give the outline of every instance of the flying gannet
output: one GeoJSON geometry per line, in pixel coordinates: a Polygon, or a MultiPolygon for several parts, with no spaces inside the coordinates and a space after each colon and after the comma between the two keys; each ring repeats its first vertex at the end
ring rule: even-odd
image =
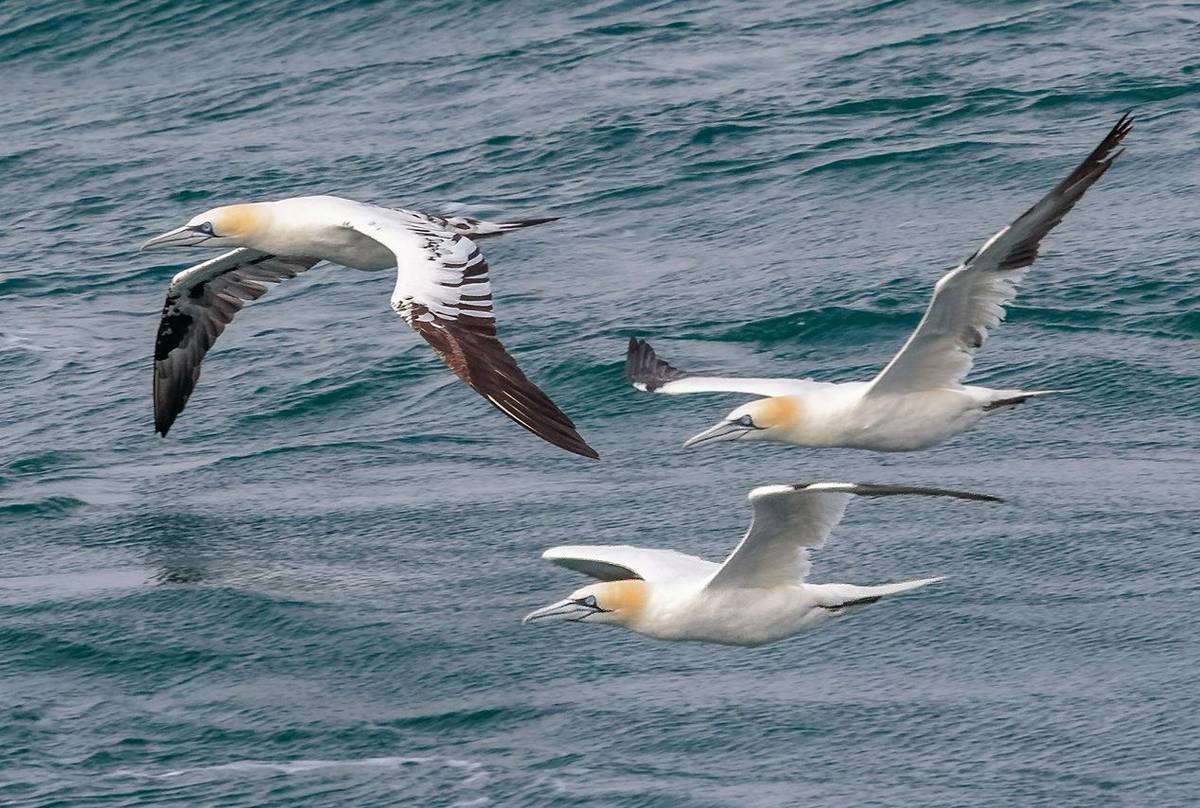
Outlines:
{"type": "Polygon", "coordinates": [[[622,546],[560,546],[544,551],[542,558],[602,581],[576,590],[570,597],[528,614],[523,622],[562,620],[621,626],[658,639],[703,641],[731,645],[756,646],[774,642],[812,629],[849,610],[879,601],[884,596],[911,590],[943,579],[935,577],[874,586],[805,583],[809,569],[808,550],[818,548],[842,517],[852,496],[924,495],[996,502],[1003,501],[988,495],[931,488],[837,482],[758,487],[748,494],[754,513],[749,531],[722,565],[676,551],[622,546]]]}
{"type": "Polygon", "coordinates": [[[961,265],[945,274],[936,284],[933,297],[918,327],[884,369],[871,382],[827,383],[806,379],[712,377],[685,373],[662,361],[645,341],[630,339],[625,373],[638,390],[670,394],[706,392],[738,392],[765,397],[734,409],[723,421],[685,441],[684,446],[728,440],[768,440],[812,447],[841,447],[893,452],[926,449],[970,428],[988,414],[1058,390],[991,389],[963,384],[977,349],[983,345],[989,329],[999,325],[1017,286],[1037,256],[1041,241],[1120,155],[1119,145],[1131,129],[1132,118],[1127,114],[1115,125],[1098,147],[1064,180],[1016,220],[990,238],[961,265]]]}
{"type": "Polygon", "coordinates": [[[218,207],[200,214],[183,226],[145,242],[142,249],[199,245],[237,248],[176,274],[169,287],[156,340],[153,390],[156,431],[165,436],[194,389],[205,354],[246,301],[257,299],[273,284],[296,276],[324,260],[367,272],[395,268],[398,274],[390,304],[458,377],[516,423],[558,447],[595,459],[599,455],[580,437],[571,419],[525,376],[497,337],[487,263],[474,241],[543,222],[548,218],[496,223],[458,217],[440,217],[409,210],[385,208],[331,196],[312,196],[218,207]]]}

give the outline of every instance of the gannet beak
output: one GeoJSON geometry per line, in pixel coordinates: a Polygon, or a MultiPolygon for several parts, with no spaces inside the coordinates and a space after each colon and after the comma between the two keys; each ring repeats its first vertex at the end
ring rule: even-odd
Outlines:
{"type": "Polygon", "coordinates": [[[192,246],[200,244],[211,238],[211,234],[190,227],[184,226],[155,237],[145,242],[140,249],[144,250],[164,247],[185,246],[192,246]]]}
{"type": "Polygon", "coordinates": [[[521,623],[526,624],[536,621],[571,621],[578,622],[593,614],[603,611],[597,607],[585,605],[577,600],[566,599],[529,613],[521,623]]]}
{"type": "Polygon", "coordinates": [[[714,426],[690,438],[683,443],[683,448],[689,448],[704,443],[736,440],[755,430],[755,428],[729,421],[722,421],[714,426]]]}

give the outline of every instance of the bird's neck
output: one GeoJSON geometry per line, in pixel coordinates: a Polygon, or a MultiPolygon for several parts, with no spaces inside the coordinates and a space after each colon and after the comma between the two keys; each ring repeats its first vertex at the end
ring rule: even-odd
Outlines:
{"type": "Polygon", "coordinates": [[[274,248],[273,242],[279,239],[277,220],[274,208],[275,202],[257,202],[229,206],[223,211],[224,217],[232,222],[234,236],[241,246],[276,254],[283,251],[274,248]]]}
{"type": "Polygon", "coordinates": [[[798,445],[818,447],[839,446],[847,439],[847,430],[851,428],[852,419],[848,418],[849,398],[843,395],[830,395],[822,390],[823,395],[806,395],[790,396],[792,409],[786,422],[773,429],[767,438],[798,445]]]}

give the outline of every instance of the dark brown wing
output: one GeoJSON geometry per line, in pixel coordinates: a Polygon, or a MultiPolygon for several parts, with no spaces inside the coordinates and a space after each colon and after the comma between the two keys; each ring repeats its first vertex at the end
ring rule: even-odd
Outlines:
{"type": "Polygon", "coordinates": [[[418,319],[429,311],[421,306],[413,306],[412,326],[432,347],[445,364],[462,380],[518,424],[547,441],[565,450],[591,458],[598,458],[598,453],[588,445],[576,430],[573,421],[560,410],[549,397],[527,378],[496,336],[492,321],[446,322],[436,318],[428,322],[418,319]]]}
{"type": "Polygon", "coordinates": [[[420,241],[413,243],[420,251],[417,261],[404,260],[411,252],[406,243],[391,247],[398,256],[398,278],[391,305],[429,343],[445,364],[462,380],[518,424],[556,446],[585,457],[598,458],[598,454],[579,435],[572,420],[556,406],[550,398],[525,376],[498,338],[494,321],[488,266],[477,246],[462,235],[433,230],[418,234],[420,241]]]}
{"type": "Polygon", "coordinates": [[[269,289],[267,285],[291,278],[315,265],[320,259],[279,257],[241,248],[195,266],[176,275],[169,288],[156,339],[153,388],[155,430],[165,437],[174,421],[186,405],[200,375],[202,360],[217,338],[247,301],[259,298],[269,289]]]}

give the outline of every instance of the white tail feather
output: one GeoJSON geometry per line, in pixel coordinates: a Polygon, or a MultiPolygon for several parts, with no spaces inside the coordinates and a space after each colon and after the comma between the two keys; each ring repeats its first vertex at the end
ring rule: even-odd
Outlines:
{"type": "Polygon", "coordinates": [[[864,586],[845,584],[806,585],[819,605],[829,609],[838,609],[870,604],[885,596],[900,593],[925,586],[929,584],[944,580],[944,576],[912,580],[872,586],[864,586]]]}

